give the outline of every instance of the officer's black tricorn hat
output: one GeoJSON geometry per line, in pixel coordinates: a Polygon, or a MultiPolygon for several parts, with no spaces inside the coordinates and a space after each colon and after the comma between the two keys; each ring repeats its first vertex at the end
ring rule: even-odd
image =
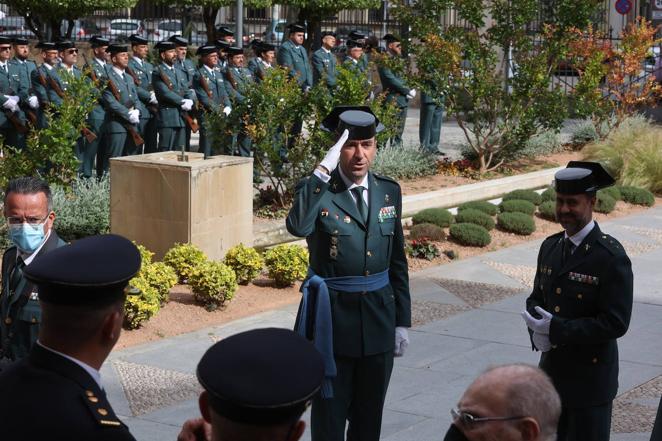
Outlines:
{"type": "Polygon", "coordinates": [[[306,30],[305,26],[300,24],[294,23],[287,25],[287,29],[288,29],[290,33],[301,32],[305,32],[306,30]]]}
{"type": "Polygon", "coordinates": [[[229,420],[253,426],[266,426],[295,422],[305,411],[310,401],[320,388],[324,377],[324,363],[319,351],[307,340],[290,330],[278,328],[263,328],[240,333],[221,340],[208,349],[201,359],[197,367],[197,378],[209,396],[209,403],[214,411],[229,420]]]}
{"type": "Polygon", "coordinates": [[[148,39],[136,34],[132,34],[128,39],[133,45],[137,45],[148,44],[148,39]]]}
{"type": "Polygon", "coordinates": [[[0,44],[12,44],[13,40],[11,37],[0,35],[0,44]]]}
{"type": "Polygon", "coordinates": [[[601,164],[597,162],[581,161],[570,161],[565,169],[559,171],[555,174],[554,187],[557,193],[566,194],[578,194],[590,192],[594,192],[602,188],[609,187],[615,183],[614,179],[601,164]]]}
{"type": "Polygon", "coordinates": [[[188,40],[184,38],[180,35],[173,35],[167,40],[175,44],[176,47],[187,47],[188,45],[188,40]]]}
{"type": "Polygon", "coordinates": [[[233,56],[245,54],[243,48],[235,47],[228,47],[225,51],[229,56],[233,56]]]}
{"type": "Polygon", "coordinates": [[[214,41],[214,45],[216,46],[218,50],[222,50],[223,51],[227,50],[227,48],[231,47],[231,43],[228,42],[223,40],[218,39],[214,41]]]}
{"type": "Polygon", "coordinates": [[[356,40],[347,40],[346,45],[347,48],[363,48],[364,46],[362,43],[356,40]]]}
{"type": "Polygon", "coordinates": [[[234,36],[234,32],[229,28],[224,26],[222,26],[216,29],[216,33],[221,37],[228,36],[234,36]]]}
{"type": "Polygon", "coordinates": [[[42,301],[53,304],[85,306],[109,304],[124,297],[128,282],[140,271],[141,259],[139,251],[131,241],[119,235],[108,234],[88,237],[76,241],[70,245],[63,246],[38,257],[24,269],[25,278],[39,286],[39,296],[42,301]]]}
{"type": "Polygon", "coordinates": [[[98,35],[96,35],[91,37],[89,41],[92,48],[102,47],[104,46],[108,46],[110,42],[108,39],[98,35]]]}
{"type": "Polygon", "coordinates": [[[389,44],[395,42],[399,42],[400,40],[398,37],[392,34],[387,34],[382,37],[383,41],[384,40],[389,44]]]}
{"type": "Polygon", "coordinates": [[[208,45],[206,44],[199,47],[198,48],[196,52],[196,55],[201,56],[203,56],[214,53],[217,53],[217,49],[215,45],[208,45]]]}
{"type": "Polygon", "coordinates": [[[356,40],[366,39],[367,37],[367,35],[361,31],[357,30],[353,30],[348,34],[349,39],[356,40]]]}
{"type": "Polygon", "coordinates": [[[63,51],[68,49],[75,48],[75,44],[71,41],[67,40],[63,40],[56,43],[56,47],[58,51],[63,51]]]}
{"type": "Polygon", "coordinates": [[[167,51],[173,49],[177,48],[174,42],[164,40],[159,42],[155,45],[155,47],[159,52],[159,53],[167,51]]]}
{"type": "Polygon", "coordinates": [[[340,136],[346,128],[349,132],[348,140],[364,140],[373,138],[378,133],[384,130],[384,127],[368,106],[336,106],[326,118],[322,121],[321,128],[326,131],[335,133],[340,136]]]}
{"type": "Polygon", "coordinates": [[[28,39],[21,37],[14,37],[12,41],[13,44],[18,45],[28,45],[29,43],[28,39]]]}
{"type": "Polygon", "coordinates": [[[114,55],[114,54],[128,52],[128,46],[123,44],[112,43],[114,44],[110,44],[106,49],[106,52],[111,54],[114,55]]]}
{"type": "Polygon", "coordinates": [[[56,50],[57,50],[57,45],[53,42],[45,41],[41,41],[37,43],[36,48],[38,49],[42,49],[43,51],[56,50]]]}

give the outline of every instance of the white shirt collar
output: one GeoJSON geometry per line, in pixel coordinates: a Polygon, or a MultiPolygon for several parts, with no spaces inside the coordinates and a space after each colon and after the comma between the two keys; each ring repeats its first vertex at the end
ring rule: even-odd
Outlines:
{"type": "Polygon", "coordinates": [[[98,385],[100,389],[104,389],[101,382],[101,376],[100,372],[87,364],[68,355],[57,351],[46,346],[37,340],[37,344],[49,351],[67,359],[71,361],[79,366],[89,374],[95,381],[98,385]]]}
{"type": "Polygon", "coordinates": [[[271,67],[271,64],[266,62],[265,60],[260,57],[258,57],[258,58],[262,64],[263,64],[268,67],[271,67]]]}
{"type": "Polygon", "coordinates": [[[9,64],[6,62],[0,62],[0,67],[4,67],[3,68],[9,64]]]}
{"type": "Polygon", "coordinates": [[[210,66],[204,65],[203,65],[209,73],[211,73],[215,75],[215,73],[214,69],[209,67],[210,66]]]}
{"type": "Polygon", "coordinates": [[[46,67],[49,71],[53,69],[53,66],[48,63],[43,63],[43,66],[47,66],[46,67]]]}
{"type": "Polygon", "coordinates": [[[119,75],[121,77],[125,76],[124,75],[124,70],[119,69],[119,68],[114,65],[112,67],[113,71],[119,75]]]}
{"type": "Polygon", "coordinates": [[[17,249],[17,260],[19,256],[23,261],[26,266],[30,264],[38,254],[47,241],[51,233],[51,229],[50,228],[41,244],[34,252],[28,255],[29,254],[24,254],[21,250],[17,249]]]}
{"type": "Polygon", "coordinates": [[[565,238],[569,238],[575,247],[578,247],[583,241],[590,232],[591,232],[595,225],[595,221],[591,220],[587,225],[574,235],[569,237],[567,232],[563,234],[565,238]]]}
{"type": "MultiPolygon", "coordinates": [[[[342,169],[339,164],[338,167],[339,175],[349,190],[354,188],[360,186],[364,187],[363,198],[367,206],[368,204],[367,192],[369,185],[368,174],[366,174],[360,184],[357,184],[352,181],[343,173],[342,169]]],[[[351,197],[355,200],[354,193],[350,192],[351,197]]]]}
{"type": "Polygon", "coordinates": [[[175,69],[174,65],[172,66],[168,65],[167,63],[163,62],[162,65],[166,67],[168,69],[172,71],[175,69]]]}
{"type": "Polygon", "coordinates": [[[138,57],[134,56],[132,56],[133,61],[134,59],[141,67],[143,64],[143,60],[138,57]]]}
{"type": "Polygon", "coordinates": [[[327,49],[323,46],[321,48],[324,52],[328,54],[332,52],[331,51],[327,49]]]}
{"type": "Polygon", "coordinates": [[[101,60],[101,59],[95,57],[94,59],[99,65],[104,66],[105,66],[106,63],[105,60],[101,60]]]}

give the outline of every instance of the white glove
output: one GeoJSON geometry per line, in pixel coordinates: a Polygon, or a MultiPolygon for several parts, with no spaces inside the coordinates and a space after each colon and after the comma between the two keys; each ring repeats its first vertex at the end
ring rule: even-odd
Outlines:
{"type": "Polygon", "coordinates": [[[320,165],[327,169],[329,174],[335,169],[338,163],[340,155],[341,150],[343,146],[347,140],[349,136],[349,131],[345,129],[340,138],[329,150],[322,161],[321,160],[320,165]]]}
{"type": "Polygon", "coordinates": [[[399,357],[403,356],[407,347],[409,343],[409,340],[407,328],[403,327],[395,327],[395,341],[394,356],[399,357]]]}
{"type": "Polygon", "coordinates": [[[544,352],[551,350],[552,346],[548,335],[534,332],[532,336],[532,340],[535,346],[539,351],[544,352]]]}
{"type": "Polygon", "coordinates": [[[149,102],[152,104],[157,104],[158,102],[154,91],[150,91],[150,95],[149,102]]]}
{"type": "Polygon", "coordinates": [[[14,101],[12,96],[9,96],[5,95],[6,101],[3,103],[3,107],[10,110],[14,113],[17,109],[17,101],[14,101]]]}
{"type": "Polygon", "coordinates": [[[33,109],[37,109],[39,106],[39,102],[37,97],[33,95],[28,97],[28,105],[33,109]]]}
{"type": "Polygon", "coordinates": [[[370,91],[369,96],[369,100],[372,101],[374,100],[374,96],[375,96],[373,91],[370,91]]]}
{"type": "Polygon", "coordinates": [[[129,110],[129,121],[133,124],[138,124],[140,119],[140,113],[138,109],[131,109],[133,110],[129,110]]]}
{"type": "Polygon", "coordinates": [[[222,111],[226,116],[229,116],[231,112],[231,107],[229,106],[225,106],[222,111]]]}
{"type": "Polygon", "coordinates": [[[193,101],[190,99],[183,99],[181,103],[181,106],[182,110],[186,111],[190,111],[192,109],[193,105],[193,101]]]}
{"type": "Polygon", "coordinates": [[[17,105],[20,100],[19,96],[5,96],[10,100],[12,100],[17,105]]]}
{"type": "Polygon", "coordinates": [[[416,94],[417,93],[415,89],[411,89],[407,95],[407,98],[411,99],[415,98],[416,94]]]}
{"type": "Polygon", "coordinates": [[[521,314],[525,321],[527,325],[527,327],[536,333],[542,334],[549,335],[549,331],[551,322],[553,315],[542,308],[537,306],[533,309],[541,315],[542,319],[537,319],[532,316],[525,309],[521,314]]]}

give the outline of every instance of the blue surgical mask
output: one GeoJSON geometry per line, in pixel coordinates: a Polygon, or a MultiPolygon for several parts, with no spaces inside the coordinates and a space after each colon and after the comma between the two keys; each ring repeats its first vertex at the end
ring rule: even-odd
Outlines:
{"type": "Polygon", "coordinates": [[[45,220],[44,223],[38,224],[32,224],[24,223],[16,225],[9,225],[9,236],[11,241],[16,245],[18,249],[26,253],[32,254],[33,252],[37,250],[44,240],[45,236],[44,228],[45,224],[45,220]]]}

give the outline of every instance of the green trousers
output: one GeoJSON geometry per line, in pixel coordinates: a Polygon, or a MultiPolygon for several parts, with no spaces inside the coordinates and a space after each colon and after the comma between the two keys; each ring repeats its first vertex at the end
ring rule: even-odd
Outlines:
{"type": "Polygon", "coordinates": [[[393,147],[402,147],[403,141],[403,135],[408,111],[408,107],[399,107],[397,117],[397,125],[395,134],[390,138],[390,145],[393,147]]]}
{"type": "Polygon", "coordinates": [[[444,107],[433,103],[431,104],[421,104],[420,112],[419,131],[419,139],[421,147],[425,150],[432,153],[437,152],[439,147],[441,127],[442,126],[444,107]]]}
{"type": "Polygon", "coordinates": [[[185,143],[185,127],[165,127],[160,129],[159,128],[158,150],[162,151],[181,150],[181,148],[185,143]]]}
{"type": "Polygon", "coordinates": [[[87,178],[91,177],[95,168],[95,160],[97,164],[97,176],[101,176],[103,172],[99,155],[99,152],[105,151],[104,120],[102,119],[91,119],[87,121],[89,129],[98,137],[93,141],[89,143],[84,137],[81,141],[82,158],[79,170],[80,175],[87,178]]]}

